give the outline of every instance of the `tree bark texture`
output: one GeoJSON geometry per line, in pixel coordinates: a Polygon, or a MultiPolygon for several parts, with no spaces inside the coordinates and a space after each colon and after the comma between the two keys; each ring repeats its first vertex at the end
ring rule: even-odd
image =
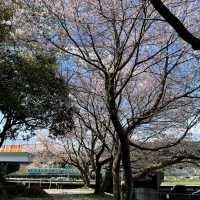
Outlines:
{"type": "Polygon", "coordinates": [[[89,167],[86,167],[86,169],[80,169],[82,178],[84,182],[84,186],[87,187],[91,186],[90,185],[89,169],[89,167]]]}
{"type": "Polygon", "coordinates": [[[113,181],[113,199],[116,200],[120,200],[120,191],[121,193],[120,186],[120,168],[121,152],[121,145],[117,145],[114,150],[113,157],[114,158],[113,161],[112,169],[113,181]]]}
{"type": "Polygon", "coordinates": [[[118,114],[118,109],[115,100],[115,81],[113,77],[113,74],[109,74],[111,75],[106,76],[105,89],[107,93],[107,101],[109,106],[108,106],[111,119],[116,132],[121,144],[122,166],[123,164],[124,174],[124,183],[125,181],[124,187],[124,191],[123,200],[133,200],[133,189],[132,170],[130,160],[130,147],[127,130],[125,130],[120,121],[118,114]]]}
{"type": "Polygon", "coordinates": [[[101,165],[97,165],[96,168],[96,176],[95,181],[96,179],[95,190],[95,194],[97,194],[101,193],[101,184],[102,180],[101,173],[101,165]]]}
{"type": "Polygon", "coordinates": [[[122,162],[124,170],[124,188],[122,192],[124,192],[123,196],[123,200],[134,200],[133,191],[133,186],[132,171],[130,159],[130,148],[128,140],[128,137],[121,140],[121,144],[122,162]]]}
{"type": "Polygon", "coordinates": [[[111,160],[109,164],[109,166],[106,170],[105,176],[104,177],[103,182],[101,186],[101,191],[104,192],[113,193],[113,181],[112,170],[112,166],[113,160],[111,160]]]}

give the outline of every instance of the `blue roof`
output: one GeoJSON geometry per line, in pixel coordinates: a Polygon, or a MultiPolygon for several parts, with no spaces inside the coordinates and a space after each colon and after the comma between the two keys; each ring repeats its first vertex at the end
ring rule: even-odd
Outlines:
{"type": "Polygon", "coordinates": [[[80,172],[75,168],[30,168],[32,169],[28,169],[28,173],[31,174],[80,174],[80,172]]]}

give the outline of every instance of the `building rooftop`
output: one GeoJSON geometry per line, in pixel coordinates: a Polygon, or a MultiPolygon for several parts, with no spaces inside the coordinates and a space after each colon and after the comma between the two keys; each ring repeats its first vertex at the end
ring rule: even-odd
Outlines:
{"type": "Polygon", "coordinates": [[[3,145],[0,149],[0,153],[7,153],[22,152],[26,152],[26,149],[24,145],[18,144],[14,144],[16,145],[3,145]]]}

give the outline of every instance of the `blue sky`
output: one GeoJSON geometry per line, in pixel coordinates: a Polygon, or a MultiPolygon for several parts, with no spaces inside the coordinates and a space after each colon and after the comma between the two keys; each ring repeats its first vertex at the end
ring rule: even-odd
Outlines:
{"type": "Polygon", "coordinates": [[[12,140],[8,139],[4,142],[5,145],[14,144],[35,144],[37,141],[37,134],[38,136],[40,135],[47,136],[48,134],[48,130],[46,129],[41,129],[36,131],[36,136],[33,137],[28,140],[22,140],[24,139],[20,138],[20,135],[16,140],[12,140]]]}
{"type": "Polygon", "coordinates": [[[194,127],[191,129],[192,134],[193,138],[194,139],[196,140],[200,140],[200,123],[198,124],[194,127]]]}
{"type": "MultiPolygon", "coordinates": [[[[35,144],[37,141],[37,136],[35,136],[33,137],[27,141],[28,140],[24,140],[19,138],[16,140],[6,140],[4,144],[35,144]]],[[[197,126],[191,129],[193,139],[196,140],[200,140],[200,122],[197,126]]],[[[43,129],[36,131],[36,133],[38,136],[42,134],[43,136],[47,136],[48,134],[48,130],[46,129],[43,129]]]]}

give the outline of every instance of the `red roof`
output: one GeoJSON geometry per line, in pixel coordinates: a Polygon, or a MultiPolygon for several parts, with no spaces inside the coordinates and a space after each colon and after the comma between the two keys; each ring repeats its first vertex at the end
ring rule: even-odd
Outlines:
{"type": "Polygon", "coordinates": [[[25,152],[25,147],[24,149],[23,145],[19,144],[15,145],[4,145],[0,148],[0,152],[25,152]]]}

